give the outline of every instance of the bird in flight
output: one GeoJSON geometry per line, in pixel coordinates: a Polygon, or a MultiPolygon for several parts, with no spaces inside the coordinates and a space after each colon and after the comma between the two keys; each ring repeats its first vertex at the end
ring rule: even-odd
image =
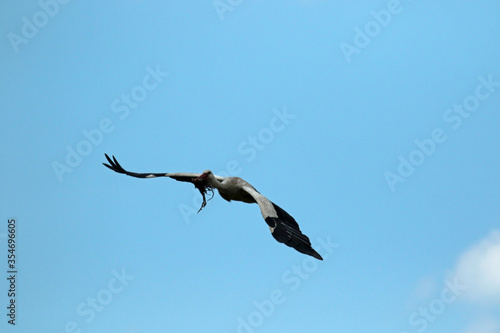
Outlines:
{"type": "Polygon", "coordinates": [[[309,238],[302,233],[295,219],[282,209],[260,193],[250,184],[244,180],[238,177],[223,177],[215,175],[210,170],[206,170],[202,173],[138,173],[126,171],[118,162],[113,155],[111,159],[106,153],[105,156],[109,164],[103,163],[103,165],[116,172],[130,176],[140,178],[145,178],[168,177],[178,181],[193,183],[195,187],[199,190],[203,198],[203,203],[198,212],[202,210],[207,204],[205,195],[208,191],[212,192],[210,200],[213,196],[214,189],[217,189],[221,197],[230,202],[231,200],[249,203],[257,203],[260,208],[262,216],[269,227],[272,235],[277,241],[295,249],[297,251],[323,261],[323,258],[312,247],[309,238]]]}

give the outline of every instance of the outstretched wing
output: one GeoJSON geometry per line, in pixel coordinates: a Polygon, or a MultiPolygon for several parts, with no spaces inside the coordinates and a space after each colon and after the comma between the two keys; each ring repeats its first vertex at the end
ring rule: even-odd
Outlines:
{"type": "Polygon", "coordinates": [[[106,159],[108,160],[109,164],[103,163],[103,165],[116,172],[119,173],[138,178],[146,178],[165,177],[169,177],[178,181],[181,181],[194,183],[194,180],[202,174],[192,173],[140,173],[130,172],[126,170],[119,164],[114,156],[112,156],[112,160],[106,153],[105,155],[106,159]]]}
{"type": "MultiPolygon", "coordinates": [[[[205,195],[207,193],[207,189],[212,193],[213,198],[213,189],[207,184],[205,180],[195,180],[202,175],[198,173],[140,173],[130,172],[126,170],[119,164],[114,156],[112,156],[112,160],[106,153],[105,156],[109,164],[103,163],[103,165],[112,170],[119,173],[138,178],[145,178],[168,177],[174,179],[178,181],[187,182],[193,183],[195,187],[199,190],[203,198],[203,202],[199,211],[206,206],[207,202],[205,195]]],[[[218,176],[213,176],[220,181],[224,180],[224,177],[218,176]]]]}
{"type": "Polygon", "coordinates": [[[243,188],[255,199],[259,206],[263,217],[270,229],[272,235],[277,241],[295,249],[300,252],[311,256],[322,261],[323,259],[320,254],[315,251],[312,247],[309,238],[301,232],[298,224],[293,217],[288,214],[288,213],[255,190],[252,186],[243,188]]]}

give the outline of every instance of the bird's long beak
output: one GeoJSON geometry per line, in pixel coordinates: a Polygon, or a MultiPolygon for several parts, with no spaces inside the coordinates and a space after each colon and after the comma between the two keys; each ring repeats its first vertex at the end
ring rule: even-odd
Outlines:
{"type": "Polygon", "coordinates": [[[198,177],[195,179],[195,181],[202,180],[206,178],[207,177],[206,174],[202,173],[204,174],[202,174],[198,177]]]}

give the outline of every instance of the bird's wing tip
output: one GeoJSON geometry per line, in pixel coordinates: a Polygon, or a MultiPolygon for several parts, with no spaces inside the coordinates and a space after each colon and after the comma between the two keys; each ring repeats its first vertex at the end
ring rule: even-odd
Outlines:
{"type": "Polygon", "coordinates": [[[323,259],[321,255],[315,251],[313,252],[315,252],[312,256],[317,259],[323,261],[323,259]]]}

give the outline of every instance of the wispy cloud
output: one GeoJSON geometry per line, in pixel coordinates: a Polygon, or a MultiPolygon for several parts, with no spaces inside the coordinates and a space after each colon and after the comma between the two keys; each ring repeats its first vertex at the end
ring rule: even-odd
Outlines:
{"type": "Polygon", "coordinates": [[[414,290],[413,301],[418,304],[410,315],[408,321],[411,327],[406,331],[401,331],[405,333],[415,331],[421,333],[425,331],[450,307],[458,300],[466,303],[474,309],[473,313],[477,313],[481,316],[471,315],[470,324],[461,333],[500,333],[500,319],[498,315],[498,306],[500,302],[500,230],[494,230],[484,238],[471,246],[458,256],[456,266],[449,273],[440,292],[435,289],[438,285],[436,279],[430,276],[421,279],[414,290]]]}
{"type": "Polygon", "coordinates": [[[463,333],[499,333],[500,331],[500,323],[496,320],[492,318],[486,317],[478,320],[468,327],[463,333]]]}
{"type": "Polygon", "coordinates": [[[457,265],[454,271],[454,275],[461,281],[468,286],[467,290],[464,294],[464,297],[471,301],[487,304],[496,303],[500,303],[500,229],[490,233],[487,237],[471,247],[467,250],[459,257],[457,265]]]}
{"type": "Polygon", "coordinates": [[[482,315],[472,319],[471,323],[468,327],[464,329],[463,333],[500,333],[500,320],[497,315],[500,302],[500,230],[494,230],[483,239],[473,245],[460,255],[453,273],[468,287],[464,294],[464,300],[466,300],[472,305],[478,307],[479,311],[482,315]]]}

